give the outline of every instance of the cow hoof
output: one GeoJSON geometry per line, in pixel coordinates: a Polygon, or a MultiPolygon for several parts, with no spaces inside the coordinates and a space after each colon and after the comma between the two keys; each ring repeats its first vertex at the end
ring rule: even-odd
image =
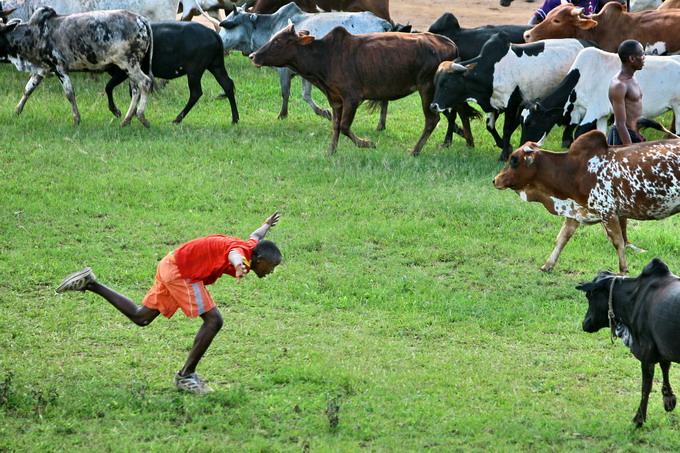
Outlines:
{"type": "Polygon", "coordinates": [[[386,126],[384,125],[379,125],[376,127],[376,131],[382,131],[386,129],[386,126]]]}
{"type": "Polygon", "coordinates": [[[420,151],[412,150],[410,152],[409,150],[409,155],[412,156],[418,156],[420,153],[420,151]]]}
{"type": "Polygon", "coordinates": [[[129,125],[130,124],[130,120],[129,119],[125,119],[121,122],[120,126],[123,127],[125,127],[129,125]]]}
{"type": "Polygon", "coordinates": [[[277,119],[282,120],[282,119],[286,119],[288,115],[287,113],[280,113],[277,117],[277,119]]]}
{"type": "Polygon", "coordinates": [[[549,272],[553,270],[554,266],[555,265],[549,265],[547,264],[541,267],[540,266],[540,270],[544,272],[549,272]]]}
{"type": "Polygon", "coordinates": [[[645,418],[639,411],[635,416],[632,421],[635,423],[636,427],[637,428],[641,428],[645,421],[645,418]]]}
{"type": "Polygon", "coordinates": [[[670,412],[673,411],[676,405],[677,400],[676,399],[676,395],[673,394],[669,395],[664,395],[663,398],[664,408],[666,412],[670,412]]]}
{"type": "Polygon", "coordinates": [[[451,146],[452,142],[453,141],[447,140],[446,140],[440,144],[439,147],[442,148],[449,148],[451,146]]]}
{"type": "Polygon", "coordinates": [[[374,148],[376,147],[374,143],[370,140],[366,139],[359,139],[357,142],[357,146],[360,148],[374,148]]]}
{"type": "Polygon", "coordinates": [[[180,124],[182,122],[182,118],[178,117],[176,118],[171,122],[174,124],[180,124]]]}
{"type": "Polygon", "coordinates": [[[145,118],[140,118],[139,120],[145,128],[149,129],[150,127],[150,122],[145,118]]]}
{"type": "Polygon", "coordinates": [[[332,120],[332,115],[330,111],[326,109],[322,109],[318,114],[318,115],[323,117],[328,120],[332,120]]]}
{"type": "Polygon", "coordinates": [[[113,110],[111,110],[111,112],[116,118],[120,118],[122,115],[121,111],[117,109],[113,110]]]}

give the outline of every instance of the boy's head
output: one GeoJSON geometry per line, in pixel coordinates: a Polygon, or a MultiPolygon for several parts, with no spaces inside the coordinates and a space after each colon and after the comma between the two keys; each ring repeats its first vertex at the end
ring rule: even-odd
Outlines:
{"type": "Polygon", "coordinates": [[[281,253],[277,246],[272,241],[266,240],[262,240],[257,243],[253,250],[251,269],[260,279],[273,272],[276,266],[280,264],[282,257],[281,253]]]}
{"type": "Polygon", "coordinates": [[[626,63],[630,61],[630,63],[638,69],[641,69],[642,64],[635,64],[640,62],[644,63],[644,50],[641,44],[637,41],[632,39],[624,41],[619,45],[618,50],[618,54],[620,59],[622,63],[626,63]],[[640,66],[640,68],[636,67],[640,66]]]}

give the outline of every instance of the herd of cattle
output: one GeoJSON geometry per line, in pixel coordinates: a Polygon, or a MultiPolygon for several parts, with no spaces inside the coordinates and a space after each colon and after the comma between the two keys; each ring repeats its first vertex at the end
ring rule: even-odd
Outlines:
{"type": "MultiPolygon", "coordinates": [[[[425,120],[424,130],[410,153],[419,154],[444,112],[449,122],[445,144],[455,131],[473,145],[469,120],[480,115],[468,103],[475,102],[487,115],[487,126],[508,165],[492,181],[497,189],[514,189],[524,201],[540,201],[550,213],[566,217],[552,254],[541,269],[550,271],[578,225],[601,223],[618,253],[620,274],[626,274],[627,219],[662,219],[680,212],[680,140],[664,140],[610,148],[603,133],[613,111],[607,95],[608,84],[621,65],[615,49],[624,39],[636,39],[654,53],[636,75],[642,88],[644,116],[655,117],[670,110],[675,114],[674,130],[680,132],[680,56],[670,55],[680,50],[680,8],[629,13],[618,1],[606,4],[600,13],[585,17],[582,9],[568,3],[557,7],[537,26],[510,25],[462,28],[453,14],[446,13],[425,32],[414,32],[391,21],[388,0],[300,0],[286,5],[284,1],[172,0],[3,0],[0,4],[0,58],[31,74],[15,113],[20,114],[28,98],[45,76],[55,74],[62,84],[77,124],[80,118],[69,73],[75,71],[107,72],[112,76],[105,88],[112,114],[121,115],[112,98],[113,88],[129,77],[132,101],[121,125],[128,125],[134,115],[148,128],[145,109],[155,78],[171,79],[187,75],[190,100],[173,122],[180,123],[202,95],[200,79],[206,70],[212,73],[230,100],[232,123],[239,122],[233,83],[224,66],[225,49],[246,52],[254,66],[269,66],[278,70],[283,100],[278,118],[286,118],[292,76],[303,77],[303,97],[317,114],[332,121],[332,137],[328,152],[335,153],[341,132],[359,147],[375,147],[372,141],[358,137],[350,130],[357,108],[365,100],[382,106],[378,129],[385,129],[387,103],[418,91],[425,120]],[[215,31],[200,24],[174,20],[179,12],[183,20],[222,8],[230,12],[215,31]],[[542,150],[542,138],[556,125],[565,126],[563,141],[568,153],[542,150]],[[319,107],[311,98],[312,84],[326,95],[331,111],[319,107]],[[512,153],[511,134],[521,126],[523,145],[512,153]],[[502,136],[495,130],[495,120],[505,114],[502,136]],[[455,125],[459,115],[464,127],[455,125]]],[[[578,288],[586,291],[590,304],[582,329],[591,332],[606,327],[624,329],[633,354],[643,363],[643,398],[634,422],[639,426],[644,422],[655,362],[661,364],[664,380],[662,391],[666,410],[673,410],[676,401],[667,378],[671,361],[680,362],[680,280],[659,260],[653,260],[637,278],[622,278],[606,272],[578,288]]]]}

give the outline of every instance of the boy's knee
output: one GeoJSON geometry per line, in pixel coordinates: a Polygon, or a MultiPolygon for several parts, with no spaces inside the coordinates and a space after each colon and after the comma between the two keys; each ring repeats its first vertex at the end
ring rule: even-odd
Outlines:
{"type": "Polygon", "coordinates": [[[223,319],[220,312],[216,309],[211,310],[203,315],[203,319],[206,324],[211,328],[216,331],[218,331],[222,328],[223,324],[223,319]]]}

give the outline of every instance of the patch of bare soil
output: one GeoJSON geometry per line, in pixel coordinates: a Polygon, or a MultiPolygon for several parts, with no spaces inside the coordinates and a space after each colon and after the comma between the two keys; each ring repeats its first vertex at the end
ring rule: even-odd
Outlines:
{"type": "Polygon", "coordinates": [[[442,14],[449,12],[455,15],[462,27],[469,28],[485,25],[502,25],[506,24],[525,25],[535,10],[541,6],[542,0],[528,2],[524,0],[514,0],[509,7],[500,7],[500,0],[390,0],[390,13],[393,20],[398,23],[405,24],[410,23],[417,31],[426,31],[442,14]]]}

